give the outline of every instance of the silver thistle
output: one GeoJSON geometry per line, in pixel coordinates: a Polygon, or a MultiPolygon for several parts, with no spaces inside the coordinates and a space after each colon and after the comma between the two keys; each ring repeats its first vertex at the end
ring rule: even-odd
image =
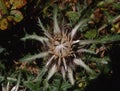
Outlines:
{"type": "Polygon", "coordinates": [[[42,23],[40,19],[38,19],[39,26],[41,27],[44,32],[45,36],[46,37],[41,37],[34,34],[35,35],[28,35],[25,37],[21,39],[23,40],[30,39],[34,39],[39,41],[43,43],[43,47],[45,44],[47,47],[47,51],[36,54],[30,57],[27,57],[20,60],[25,61],[27,61],[37,59],[35,58],[40,58],[48,56],[50,57],[47,62],[45,66],[46,67],[46,71],[48,71],[48,75],[46,79],[48,80],[57,72],[63,73],[62,74],[64,81],[66,78],[67,77],[72,85],[73,85],[75,81],[74,82],[73,71],[75,70],[76,66],[77,65],[82,67],[88,72],[92,74],[94,73],[92,69],[90,69],[90,67],[85,64],[85,63],[78,55],[83,52],[86,52],[95,53],[91,51],[86,49],[82,48],[84,46],[80,46],[87,44],[89,42],[91,43],[92,41],[88,41],[86,44],[86,41],[79,40],[75,40],[75,36],[79,27],[83,24],[87,22],[87,20],[84,20],[80,22],[70,31],[63,29],[61,30],[59,26],[58,25],[57,18],[57,14],[55,11],[54,16],[54,27],[53,34],[50,34],[45,28],[42,23]],[[80,47],[77,46],[79,45],[80,47]]]}

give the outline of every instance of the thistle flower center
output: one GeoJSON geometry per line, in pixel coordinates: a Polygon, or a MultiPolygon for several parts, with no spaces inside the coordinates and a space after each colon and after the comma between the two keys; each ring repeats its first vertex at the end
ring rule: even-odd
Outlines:
{"type": "Polygon", "coordinates": [[[59,33],[55,34],[51,40],[49,42],[50,46],[49,44],[49,49],[50,53],[56,56],[57,57],[62,57],[60,58],[65,57],[63,58],[70,56],[71,56],[72,52],[72,45],[70,37],[67,33],[59,33]]]}

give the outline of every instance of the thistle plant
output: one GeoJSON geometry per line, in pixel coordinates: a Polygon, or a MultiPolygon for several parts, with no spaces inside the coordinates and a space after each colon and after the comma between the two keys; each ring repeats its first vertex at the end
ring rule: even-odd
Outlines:
{"type": "MultiPolygon", "coordinates": [[[[47,79],[48,82],[54,74],[58,72],[61,73],[64,80],[69,79],[70,82],[73,86],[75,82],[74,78],[74,74],[73,74],[75,71],[77,66],[79,66],[85,69],[87,73],[92,74],[96,74],[82,59],[80,55],[81,55],[81,53],[85,52],[89,53],[96,54],[96,53],[92,51],[85,48],[85,44],[86,45],[93,43],[104,43],[109,42],[114,40],[114,38],[112,36],[111,39],[102,40],[98,41],[88,40],[84,40],[76,39],[75,36],[77,34],[77,30],[78,30],[80,26],[88,22],[88,20],[86,19],[81,20],[71,31],[64,28],[64,25],[61,29],[57,21],[57,13],[55,10],[54,15],[54,19],[53,17],[54,22],[54,26],[53,33],[49,33],[43,25],[40,19],[38,19],[38,25],[41,27],[44,32],[44,37],[39,36],[35,34],[33,35],[27,35],[21,40],[34,39],[39,41],[44,45],[42,46],[47,46],[46,50],[43,52],[38,53],[40,54],[36,54],[32,56],[28,57],[28,56],[21,59],[19,60],[22,61],[29,61],[34,60],[38,58],[42,58],[47,57],[47,62],[45,66],[45,72],[49,72],[48,73],[46,80],[47,79]]],[[[120,39],[118,38],[117,38],[118,40],[120,39]]]]}

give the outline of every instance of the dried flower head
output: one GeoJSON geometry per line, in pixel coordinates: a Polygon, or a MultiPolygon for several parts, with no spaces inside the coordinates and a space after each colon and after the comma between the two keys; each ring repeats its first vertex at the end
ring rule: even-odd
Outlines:
{"type": "Polygon", "coordinates": [[[74,82],[73,72],[75,69],[77,64],[78,65],[84,68],[87,72],[92,73],[94,73],[90,67],[86,65],[84,61],[80,58],[79,54],[83,52],[92,52],[86,49],[82,48],[81,44],[82,45],[83,45],[90,42],[88,40],[88,42],[80,40],[75,40],[75,36],[79,27],[87,21],[88,20],[84,20],[79,23],[70,31],[67,30],[63,28],[64,29],[60,29],[59,25],[58,27],[57,17],[57,13],[55,11],[54,16],[54,27],[53,34],[51,34],[44,28],[43,24],[42,24],[40,19],[38,19],[39,24],[43,31],[44,31],[45,37],[41,37],[36,35],[27,35],[26,37],[22,38],[22,40],[31,39],[35,39],[43,43],[43,47],[44,45],[48,47],[47,51],[45,52],[40,53],[33,56],[22,59],[23,60],[32,60],[38,58],[44,57],[49,55],[50,58],[48,60],[45,66],[48,72],[47,80],[48,80],[57,72],[61,72],[64,80],[65,78],[66,80],[66,76],[67,77],[72,85],[73,85],[75,81],[74,82]]]}

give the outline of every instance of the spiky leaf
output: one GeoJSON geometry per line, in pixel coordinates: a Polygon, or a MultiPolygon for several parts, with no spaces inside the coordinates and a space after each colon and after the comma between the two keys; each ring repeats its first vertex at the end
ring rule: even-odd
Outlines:
{"type": "Polygon", "coordinates": [[[27,61],[28,62],[32,61],[38,58],[42,58],[48,55],[48,52],[43,52],[38,54],[32,55],[28,55],[23,58],[22,57],[19,61],[23,62],[27,61]]]}

